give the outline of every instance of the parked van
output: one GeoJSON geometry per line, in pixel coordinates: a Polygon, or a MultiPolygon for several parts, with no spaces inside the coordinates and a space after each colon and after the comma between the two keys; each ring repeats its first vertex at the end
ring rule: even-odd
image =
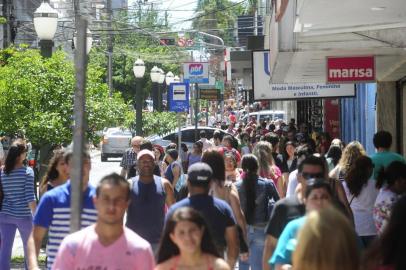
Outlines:
{"type": "Polygon", "coordinates": [[[261,110],[263,111],[254,112],[244,115],[241,120],[245,123],[247,123],[247,120],[252,117],[255,117],[257,121],[257,123],[260,123],[264,121],[270,122],[268,121],[274,121],[280,119],[282,119],[286,124],[287,120],[287,117],[286,112],[282,111],[266,110],[261,110]]]}

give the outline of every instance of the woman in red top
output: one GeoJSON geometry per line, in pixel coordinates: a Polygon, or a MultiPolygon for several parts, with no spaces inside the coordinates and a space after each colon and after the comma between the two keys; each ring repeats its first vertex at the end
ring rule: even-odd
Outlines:
{"type": "Polygon", "coordinates": [[[184,207],[176,210],[168,219],[165,225],[165,230],[162,236],[157,258],[157,263],[156,270],[172,270],[183,269],[226,270],[230,269],[228,265],[220,256],[213,242],[206,222],[201,214],[192,208],[184,207]]]}

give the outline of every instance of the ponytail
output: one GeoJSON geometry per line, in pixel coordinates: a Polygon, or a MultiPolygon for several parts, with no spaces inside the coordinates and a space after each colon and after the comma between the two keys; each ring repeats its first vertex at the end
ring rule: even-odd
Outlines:
{"type": "Polygon", "coordinates": [[[243,180],[243,187],[245,191],[246,195],[246,202],[243,206],[243,211],[246,218],[247,224],[253,224],[255,215],[256,199],[256,184],[258,177],[257,170],[258,172],[258,161],[256,157],[251,154],[243,156],[241,164],[242,168],[245,173],[243,180]]]}

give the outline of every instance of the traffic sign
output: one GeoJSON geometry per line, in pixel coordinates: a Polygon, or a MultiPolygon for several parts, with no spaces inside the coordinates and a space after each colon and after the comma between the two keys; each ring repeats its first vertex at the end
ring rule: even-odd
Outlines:
{"type": "Polygon", "coordinates": [[[183,47],[185,47],[186,44],[186,40],[183,38],[179,38],[177,44],[178,42],[178,46],[183,47]]]}
{"type": "Polygon", "coordinates": [[[189,85],[185,83],[171,83],[169,89],[168,95],[169,107],[169,111],[176,112],[187,112],[189,109],[189,85]]]}
{"type": "Polygon", "coordinates": [[[175,44],[175,39],[173,38],[160,38],[160,44],[163,45],[170,46],[174,46],[175,44]]]}
{"type": "Polygon", "coordinates": [[[187,62],[189,63],[184,63],[184,79],[188,79],[190,83],[209,83],[209,64],[206,62],[187,62]]]}

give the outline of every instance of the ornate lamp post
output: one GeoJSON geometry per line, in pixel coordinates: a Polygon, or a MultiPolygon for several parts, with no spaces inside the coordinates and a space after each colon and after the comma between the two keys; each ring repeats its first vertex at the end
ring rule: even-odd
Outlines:
{"type": "Polygon", "coordinates": [[[136,135],[138,136],[142,136],[142,113],[143,101],[142,94],[141,81],[145,73],[145,65],[143,60],[139,59],[134,62],[133,69],[134,74],[136,78],[136,135]]]}
{"type": "Polygon", "coordinates": [[[58,15],[57,11],[50,6],[48,2],[43,2],[33,14],[34,18],[33,21],[35,30],[40,40],[39,43],[41,50],[41,54],[44,58],[48,58],[52,56],[53,39],[55,35],[57,28],[58,19],[58,15]]]}
{"type": "Polygon", "coordinates": [[[159,99],[158,94],[159,96],[158,89],[158,85],[160,77],[160,69],[156,66],[155,66],[151,69],[150,74],[151,80],[153,84],[152,90],[153,108],[154,111],[158,111],[158,107],[159,99]]]}
{"type": "Polygon", "coordinates": [[[162,96],[162,86],[165,80],[165,73],[162,69],[158,69],[160,70],[160,74],[158,82],[158,111],[161,112],[162,112],[162,107],[163,103],[162,96]]]}

